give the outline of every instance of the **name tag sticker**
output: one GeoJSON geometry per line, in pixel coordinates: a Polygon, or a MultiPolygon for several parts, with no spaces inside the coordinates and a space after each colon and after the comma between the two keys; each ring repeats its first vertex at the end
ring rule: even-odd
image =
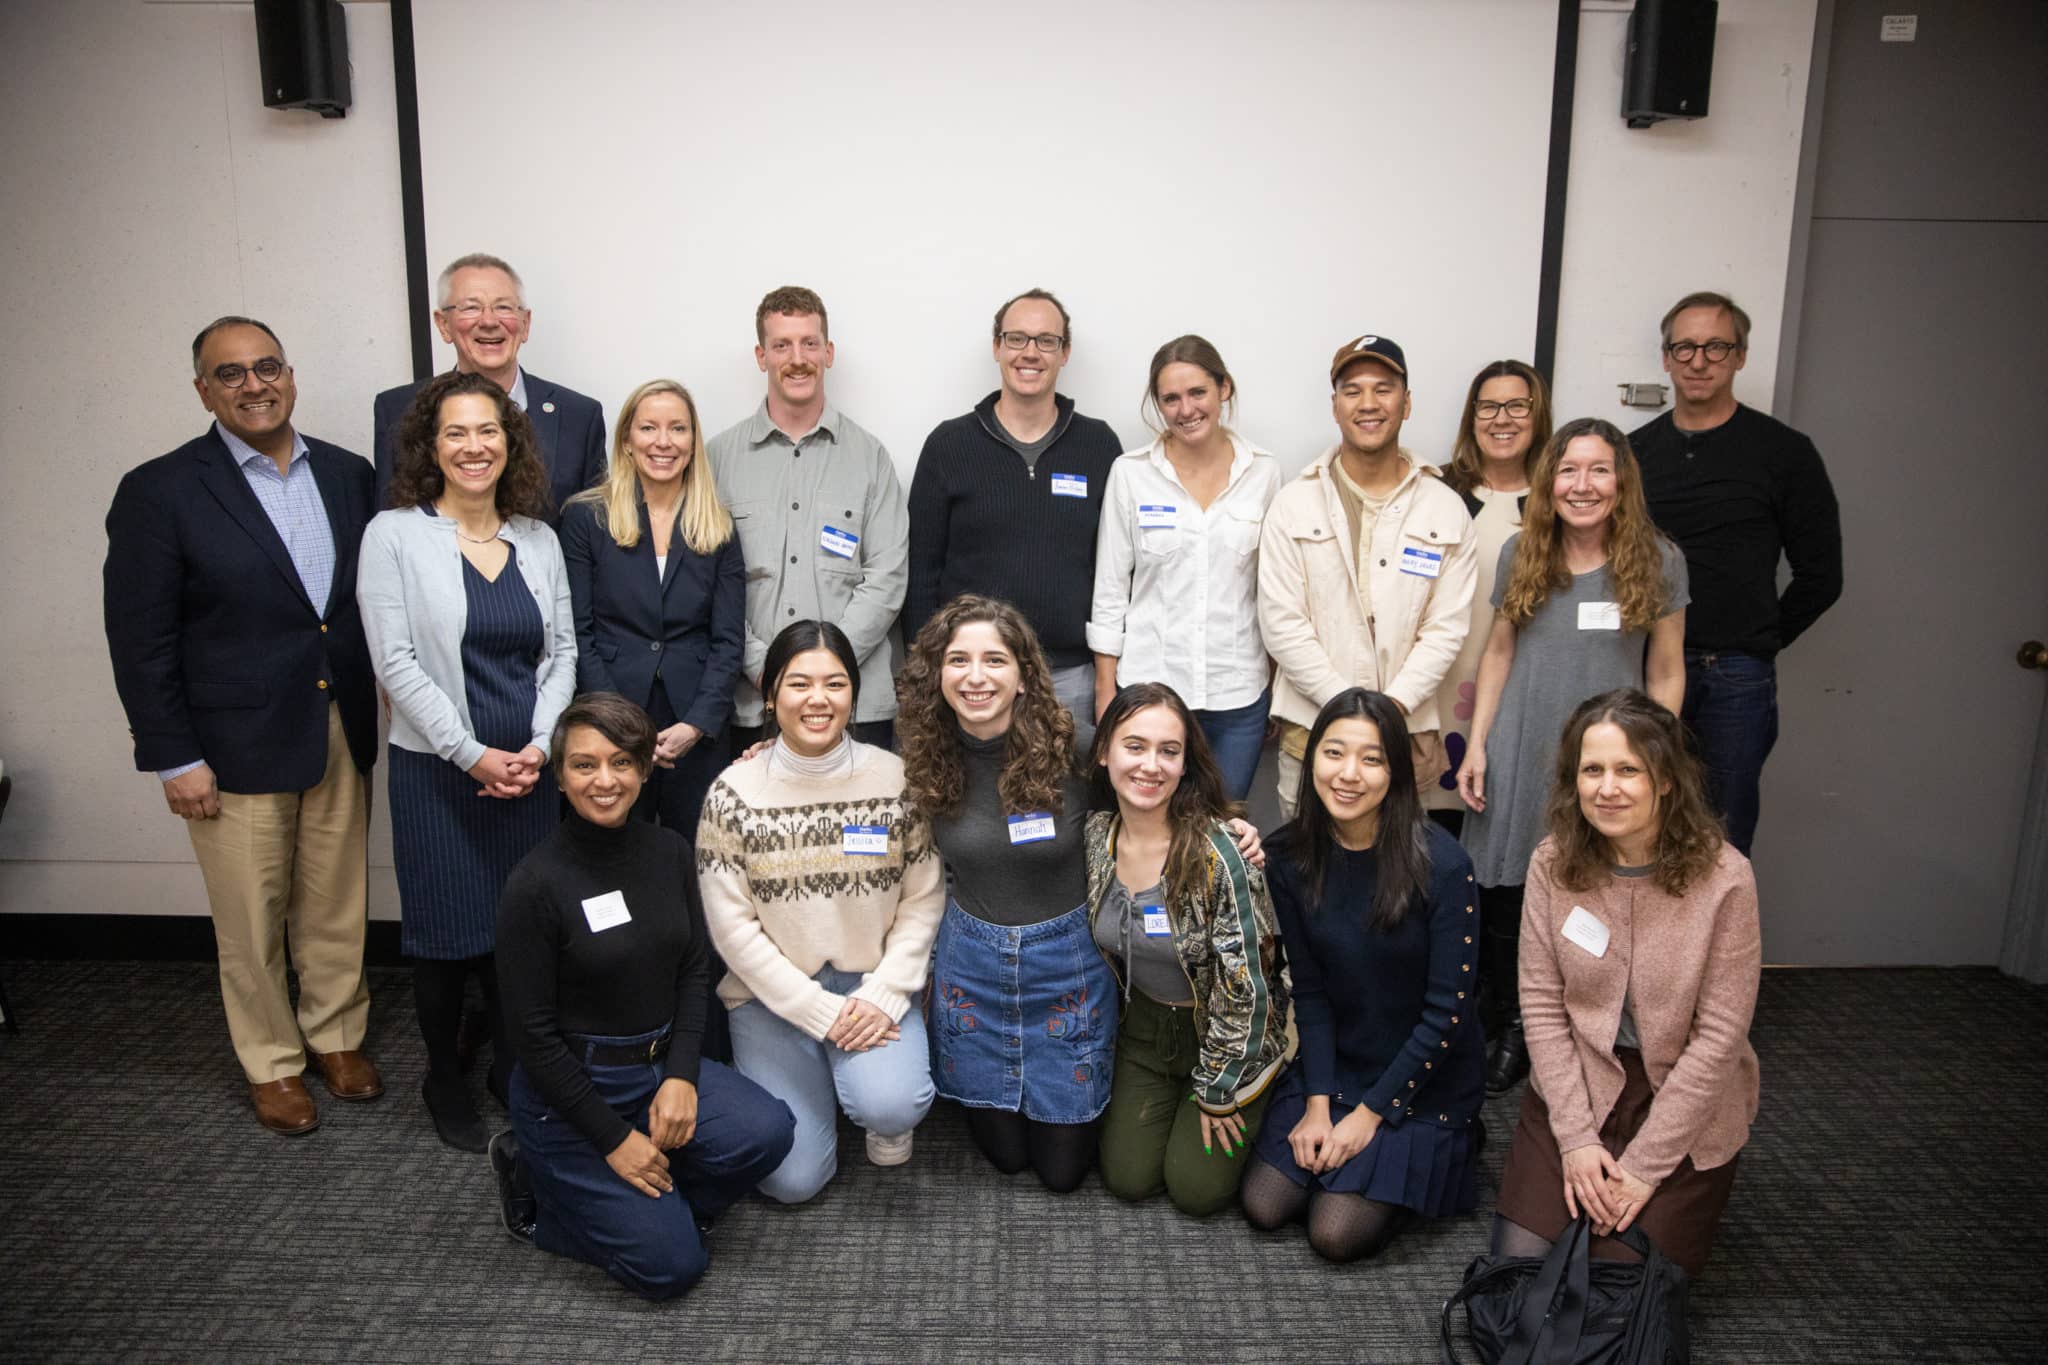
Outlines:
{"type": "Polygon", "coordinates": [[[1032,813],[1023,815],[1012,815],[1007,818],[1009,841],[1015,845],[1051,840],[1055,837],[1055,819],[1050,813],[1032,813]]]}
{"type": "Polygon", "coordinates": [[[1171,937],[1172,929],[1167,913],[1161,905],[1140,906],[1143,916],[1143,927],[1145,935],[1150,938],[1171,937]]]}
{"type": "Polygon", "coordinates": [[[1177,526],[1177,507],[1172,505],[1140,505],[1138,509],[1138,524],[1141,529],[1172,528],[1177,526]]]}
{"type": "Polygon", "coordinates": [[[1414,546],[1403,548],[1400,565],[1400,572],[1432,579],[1437,578],[1440,574],[1443,556],[1442,551],[1433,551],[1414,546]]]}
{"type": "Polygon", "coordinates": [[[1611,630],[1618,631],[1623,627],[1619,604],[1614,602],[1581,602],[1578,608],[1578,628],[1583,631],[1598,630],[1611,630]]]}
{"type": "Polygon", "coordinates": [[[1582,907],[1574,906],[1561,928],[1562,936],[1597,958],[1603,957],[1609,943],[1610,931],[1600,920],[1582,907]]]}
{"type": "Polygon", "coordinates": [[[828,525],[822,527],[820,538],[820,546],[827,553],[839,558],[851,559],[857,551],[859,543],[859,535],[828,525]]]}
{"type": "Polygon", "coordinates": [[[594,934],[628,923],[632,919],[621,891],[615,890],[599,896],[582,900],[581,904],[590,929],[594,934]]]}
{"type": "Polygon", "coordinates": [[[1071,474],[1053,473],[1050,478],[1050,490],[1053,496],[1080,498],[1087,498],[1087,481],[1085,476],[1071,474]]]}
{"type": "Polygon", "coordinates": [[[842,850],[844,854],[869,856],[886,854],[888,850],[888,827],[880,825],[846,825],[843,829],[842,850]]]}

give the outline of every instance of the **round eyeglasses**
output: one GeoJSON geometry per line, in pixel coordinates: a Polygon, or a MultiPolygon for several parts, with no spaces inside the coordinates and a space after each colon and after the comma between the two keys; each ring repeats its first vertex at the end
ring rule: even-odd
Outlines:
{"type": "Polygon", "coordinates": [[[211,374],[215,381],[225,389],[235,389],[242,387],[251,373],[262,383],[274,383],[281,377],[286,367],[279,359],[265,357],[248,366],[232,363],[217,366],[211,374]]]}
{"type": "Polygon", "coordinates": [[[1663,348],[1671,358],[1681,364],[1692,362],[1696,354],[1703,353],[1709,363],[1719,364],[1740,348],[1737,343],[1723,340],[1714,340],[1703,343],[1684,341],[1670,343],[1663,348]]]}

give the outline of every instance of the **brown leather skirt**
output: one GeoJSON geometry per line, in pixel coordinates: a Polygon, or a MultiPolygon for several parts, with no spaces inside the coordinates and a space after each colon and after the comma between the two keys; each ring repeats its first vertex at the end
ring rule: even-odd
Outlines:
{"type": "MultiPolygon", "coordinates": [[[[1733,1185],[1737,1160],[1700,1172],[1688,1157],[1658,1186],[1634,1223],[1663,1254],[1696,1278],[1704,1267],[1733,1185]]],[[[1550,1125],[1549,1109],[1532,1084],[1527,1088],[1503,1174],[1497,1212],[1546,1240],[1555,1240],[1571,1220],[1564,1201],[1561,1155],[1550,1125]]],[[[1615,1053],[1625,1068],[1625,1086],[1599,1133],[1603,1146],[1618,1157],[1647,1119],[1654,1093],[1637,1050],[1623,1048],[1615,1053]]],[[[1617,1244],[1597,1238],[1593,1245],[1594,1255],[1610,1254],[1617,1244]]]]}

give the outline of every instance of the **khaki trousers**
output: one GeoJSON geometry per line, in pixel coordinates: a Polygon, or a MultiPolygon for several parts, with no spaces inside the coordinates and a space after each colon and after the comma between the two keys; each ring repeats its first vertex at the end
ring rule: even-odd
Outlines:
{"type": "Polygon", "coordinates": [[[367,912],[368,778],[354,767],[336,706],[329,704],[327,769],[319,785],[302,792],[254,795],[220,792],[220,816],[187,824],[207,890],[216,933],[224,1008],[236,1055],[249,1082],[261,1084],[300,1074],[305,1069],[305,1044],[322,1053],[359,1049],[365,1036],[369,1000],[363,962],[367,912]],[[286,944],[301,985],[296,1017],[290,1004],[285,967],[286,944]]]}

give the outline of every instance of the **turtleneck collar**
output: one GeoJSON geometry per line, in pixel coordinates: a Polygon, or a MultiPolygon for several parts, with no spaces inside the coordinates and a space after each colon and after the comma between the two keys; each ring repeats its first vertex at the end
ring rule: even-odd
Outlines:
{"type": "Polygon", "coordinates": [[[806,757],[795,752],[779,734],[768,754],[768,769],[772,777],[820,779],[846,777],[854,771],[854,745],[849,735],[842,733],[838,743],[824,754],[816,757],[806,757]]]}
{"type": "Polygon", "coordinates": [[[634,822],[631,816],[616,827],[601,826],[591,822],[576,812],[571,806],[559,827],[564,843],[576,851],[601,857],[614,853],[630,836],[634,822]]]}
{"type": "Polygon", "coordinates": [[[989,739],[980,739],[972,735],[959,725],[956,717],[954,724],[956,734],[964,753],[1000,759],[1006,758],[1008,734],[1007,730],[989,739]]]}

